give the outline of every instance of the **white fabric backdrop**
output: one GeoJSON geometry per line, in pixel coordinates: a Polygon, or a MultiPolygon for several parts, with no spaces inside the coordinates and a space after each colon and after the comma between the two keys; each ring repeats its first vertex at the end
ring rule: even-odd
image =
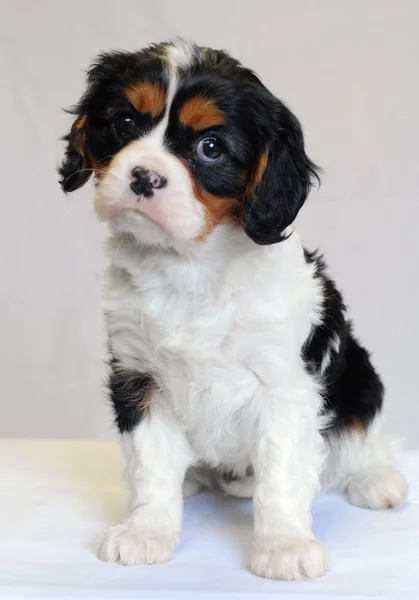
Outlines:
{"type": "Polygon", "coordinates": [[[99,304],[97,275],[102,267],[101,242],[103,231],[92,215],[92,185],[67,198],[60,193],[54,168],[63,150],[57,139],[69,129],[71,119],[60,110],[76,101],[83,88],[83,70],[98,51],[114,48],[132,49],[179,34],[196,39],[200,43],[228,49],[261,74],[267,85],[291,106],[304,124],[310,156],[326,170],[321,191],[312,195],[298,222],[309,247],[322,246],[333,274],[343,288],[360,336],[374,352],[374,361],[383,374],[388,392],[386,412],[394,430],[407,438],[409,446],[419,446],[419,414],[417,352],[419,283],[417,278],[419,209],[418,204],[419,87],[417,66],[419,57],[419,3],[415,0],[280,0],[207,0],[118,0],[0,0],[1,172],[0,267],[1,405],[0,436],[105,438],[114,435],[109,413],[103,398],[101,358],[104,339],[99,304]]]}

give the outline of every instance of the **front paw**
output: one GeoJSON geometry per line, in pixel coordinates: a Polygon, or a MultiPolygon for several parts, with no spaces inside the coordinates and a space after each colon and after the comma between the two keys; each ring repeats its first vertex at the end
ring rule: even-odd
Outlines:
{"type": "Polygon", "coordinates": [[[171,558],[179,539],[179,535],[172,532],[167,533],[163,532],[153,533],[149,531],[144,531],[129,522],[112,527],[102,536],[98,550],[98,557],[105,562],[118,562],[123,565],[148,565],[168,562],[171,558]]]}
{"type": "Polygon", "coordinates": [[[255,541],[252,554],[251,570],[254,574],[262,577],[280,580],[295,580],[314,579],[322,576],[327,569],[329,563],[328,552],[324,545],[314,539],[296,539],[292,538],[274,539],[260,539],[255,541]]]}

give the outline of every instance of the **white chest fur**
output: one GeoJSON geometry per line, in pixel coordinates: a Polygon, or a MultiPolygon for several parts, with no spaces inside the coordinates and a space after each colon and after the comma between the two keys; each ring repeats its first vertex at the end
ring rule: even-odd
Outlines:
{"type": "Polygon", "coordinates": [[[300,367],[300,350],[313,324],[318,321],[321,291],[310,266],[305,263],[302,247],[295,232],[287,241],[271,247],[256,246],[238,231],[236,240],[229,226],[218,227],[207,243],[192,253],[181,255],[176,252],[141,246],[131,238],[112,237],[109,242],[111,265],[107,271],[104,299],[108,325],[113,351],[126,367],[152,373],[161,389],[159,401],[168,403],[185,429],[198,458],[214,465],[219,463],[248,466],[246,445],[251,443],[261,394],[274,393],[275,388],[283,385],[285,378],[299,376],[295,373],[300,367]]]}

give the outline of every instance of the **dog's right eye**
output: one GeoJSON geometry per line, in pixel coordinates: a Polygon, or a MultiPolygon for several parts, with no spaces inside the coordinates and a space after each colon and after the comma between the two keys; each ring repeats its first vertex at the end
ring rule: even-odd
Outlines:
{"type": "Polygon", "coordinates": [[[128,116],[121,116],[116,119],[114,126],[117,133],[122,137],[126,137],[133,136],[136,131],[136,124],[133,118],[128,116]]]}
{"type": "Polygon", "coordinates": [[[219,161],[222,156],[223,152],[223,147],[221,141],[214,136],[202,138],[197,147],[196,152],[201,161],[208,163],[215,163],[219,161]]]}

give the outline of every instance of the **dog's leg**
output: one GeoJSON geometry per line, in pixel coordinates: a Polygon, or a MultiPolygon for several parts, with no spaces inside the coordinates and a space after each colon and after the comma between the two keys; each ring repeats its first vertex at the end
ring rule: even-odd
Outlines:
{"type": "Polygon", "coordinates": [[[126,473],[132,494],[129,514],[123,523],[113,527],[102,537],[98,554],[102,560],[119,562],[126,565],[137,565],[167,562],[171,557],[179,540],[182,514],[182,486],[187,469],[192,461],[192,452],[181,428],[169,411],[155,398],[148,412],[132,432],[122,434],[122,444],[127,463],[126,473]]]}
{"type": "MultiPolygon", "coordinates": [[[[320,431],[320,419],[321,397],[315,381],[302,366],[298,373],[290,373],[284,378],[276,394],[269,394],[264,399],[256,445],[257,451],[254,462],[256,485],[254,497],[254,540],[251,564],[251,570],[257,575],[270,578],[288,580],[315,578],[323,574],[328,564],[328,555],[324,546],[314,538],[311,525],[311,505],[318,490],[320,473],[325,457],[325,446],[320,431]]],[[[290,366],[289,372],[295,368],[290,366]]]]}

